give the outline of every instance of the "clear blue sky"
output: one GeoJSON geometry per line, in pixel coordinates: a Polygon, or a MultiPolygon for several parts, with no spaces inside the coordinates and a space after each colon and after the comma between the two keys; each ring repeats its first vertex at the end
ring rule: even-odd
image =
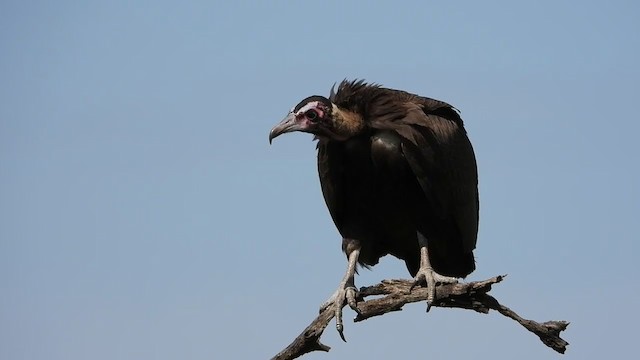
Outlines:
{"type": "MultiPolygon", "coordinates": [[[[320,304],[335,290],[346,265],[339,238],[322,200],[316,172],[315,147],[308,134],[291,134],[268,146],[268,130],[304,96],[327,93],[332,84],[344,78],[362,78],[450,102],[461,110],[478,157],[481,198],[481,222],[474,280],[508,272],[509,278],[492,293],[523,316],[541,321],[555,319],[573,322],[564,336],[571,344],[565,359],[627,358],[636,352],[640,283],[637,278],[640,165],[638,157],[640,58],[639,3],[631,1],[443,2],[325,2],[3,1],[0,10],[0,359],[38,359],[265,359],[287,345],[314,317],[320,304]]],[[[390,358],[392,354],[414,358],[458,359],[462,358],[529,359],[560,358],[531,334],[505,317],[437,308],[427,315],[424,304],[415,304],[401,312],[354,324],[346,311],[346,345],[330,327],[323,338],[333,352],[308,355],[305,359],[390,358]]],[[[371,271],[362,271],[357,286],[408,276],[401,261],[387,257],[371,271]]]]}

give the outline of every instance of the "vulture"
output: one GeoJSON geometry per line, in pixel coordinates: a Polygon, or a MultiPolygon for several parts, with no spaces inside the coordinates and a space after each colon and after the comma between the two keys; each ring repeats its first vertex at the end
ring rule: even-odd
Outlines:
{"type": "Polygon", "coordinates": [[[270,131],[269,142],[281,134],[297,131],[313,134],[317,144],[317,164],[322,193],[332,219],[342,238],[342,248],[348,260],[347,271],[337,290],[320,308],[335,305],[336,326],[342,338],[342,307],[346,301],[353,310],[357,311],[355,277],[357,265],[368,268],[378,263],[380,258],[389,254],[404,261],[413,279],[413,286],[426,285],[428,289],[427,312],[434,300],[436,283],[453,283],[475,271],[474,251],[478,232],[479,206],[477,167],[473,149],[457,109],[445,102],[359,80],[344,80],[330,91],[329,97],[311,96],[304,99],[291,109],[287,116],[270,131]]]}

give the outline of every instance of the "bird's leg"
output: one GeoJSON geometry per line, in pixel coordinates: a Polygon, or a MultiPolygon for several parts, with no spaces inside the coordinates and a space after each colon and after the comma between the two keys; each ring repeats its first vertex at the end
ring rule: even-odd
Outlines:
{"type": "Polygon", "coordinates": [[[336,328],[342,340],[346,342],[343,332],[342,310],[345,300],[353,310],[359,313],[356,303],[356,296],[357,290],[354,283],[355,272],[360,249],[354,249],[349,253],[348,260],[348,268],[336,292],[326,301],[321,306],[319,311],[322,311],[333,304],[334,308],[336,321],[336,328]]]}
{"type": "Polygon", "coordinates": [[[430,263],[428,251],[427,240],[421,233],[418,233],[418,242],[420,246],[420,267],[409,290],[410,291],[417,285],[426,283],[428,289],[427,302],[427,312],[429,311],[435,298],[435,293],[436,283],[456,283],[458,280],[454,277],[443,276],[434,271],[430,263]]]}

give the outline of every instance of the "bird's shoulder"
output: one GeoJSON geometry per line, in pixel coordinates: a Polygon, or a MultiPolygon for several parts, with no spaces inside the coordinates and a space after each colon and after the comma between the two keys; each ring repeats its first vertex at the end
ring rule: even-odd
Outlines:
{"type": "Polygon", "coordinates": [[[420,125],[426,127],[443,128],[435,130],[446,131],[452,131],[456,129],[464,130],[463,122],[457,109],[446,102],[400,90],[383,87],[377,84],[369,84],[362,81],[343,81],[339,86],[337,92],[331,91],[330,96],[331,101],[339,107],[359,114],[369,126],[370,128],[387,129],[398,126],[409,125],[420,125]]]}

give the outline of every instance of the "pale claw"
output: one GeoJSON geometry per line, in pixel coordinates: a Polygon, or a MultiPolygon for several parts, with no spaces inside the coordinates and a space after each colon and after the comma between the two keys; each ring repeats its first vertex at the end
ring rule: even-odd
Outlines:
{"type": "Polygon", "coordinates": [[[336,317],[336,328],[342,340],[346,342],[343,332],[344,327],[342,320],[342,309],[346,301],[349,306],[360,315],[359,309],[357,308],[356,299],[357,290],[354,285],[354,276],[357,262],[360,251],[359,247],[352,250],[348,254],[348,269],[336,292],[326,301],[321,305],[320,310],[321,312],[325,310],[330,306],[333,305],[334,316],[336,317]]]}
{"type": "Polygon", "coordinates": [[[427,312],[429,311],[432,305],[435,298],[436,284],[438,283],[442,284],[453,283],[457,283],[458,279],[454,277],[450,277],[441,275],[437,273],[431,268],[420,268],[417,273],[409,290],[410,292],[416,286],[420,284],[426,284],[428,289],[427,302],[427,312]]]}
{"type": "Polygon", "coordinates": [[[356,296],[357,298],[357,289],[352,286],[344,286],[346,287],[341,287],[326,301],[321,305],[320,310],[321,312],[325,310],[330,306],[333,305],[336,319],[336,328],[342,340],[346,342],[343,332],[344,328],[342,316],[342,310],[345,302],[355,311],[360,315],[360,311],[357,307],[356,296]]]}

